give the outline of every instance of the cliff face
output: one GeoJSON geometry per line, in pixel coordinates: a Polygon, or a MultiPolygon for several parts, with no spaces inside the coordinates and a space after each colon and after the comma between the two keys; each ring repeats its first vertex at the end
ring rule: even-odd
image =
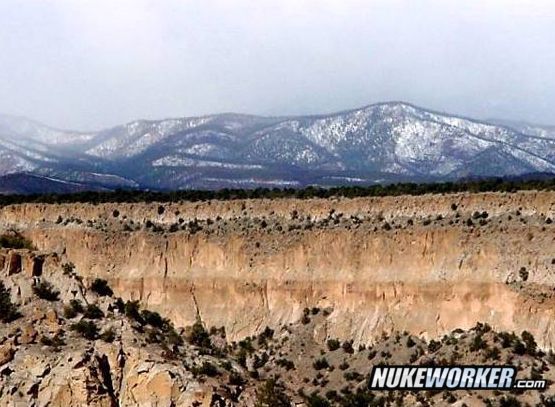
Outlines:
{"type": "Polygon", "coordinates": [[[358,342],[372,342],[385,331],[404,330],[430,338],[438,336],[456,328],[470,328],[478,321],[487,322],[497,330],[532,331],[541,347],[555,347],[555,300],[553,296],[555,277],[555,195],[551,192],[523,192],[511,194],[463,194],[459,195],[328,200],[277,200],[212,202],[175,204],[25,205],[5,207],[0,213],[3,228],[19,228],[39,249],[60,252],[76,265],[76,270],[86,278],[103,277],[123,299],[139,299],[148,307],[168,315],[178,326],[191,325],[198,314],[208,326],[225,326],[229,338],[236,339],[259,331],[267,325],[276,326],[299,320],[304,308],[314,306],[334,308],[323,336],[354,339],[358,342]]]}
{"type": "Polygon", "coordinates": [[[192,361],[202,361],[203,357],[190,346],[179,350],[179,358],[167,356],[163,343],[145,339],[145,329],[115,309],[113,298],[98,295],[83,285],[81,280],[75,273],[62,270],[62,257],[55,253],[0,249],[0,275],[2,283],[0,291],[7,289],[18,313],[12,319],[0,314],[0,406],[23,405],[27,406],[112,407],[116,405],[207,406],[220,388],[218,383],[198,380],[191,371],[192,361]],[[99,333],[85,337],[74,332],[75,323],[92,322],[99,333]],[[57,294],[48,300],[36,294],[38,282],[48,283],[57,294]],[[83,310],[93,303],[100,315],[85,317],[83,310]],[[67,310],[76,308],[72,301],[84,308],[70,315],[67,310]],[[112,332],[109,340],[105,332],[112,332]]]}

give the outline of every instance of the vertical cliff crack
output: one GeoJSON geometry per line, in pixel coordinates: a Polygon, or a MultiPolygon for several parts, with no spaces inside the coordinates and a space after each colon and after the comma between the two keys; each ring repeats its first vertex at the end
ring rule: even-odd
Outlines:
{"type": "Polygon", "coordinates": [[[118,383],[118,390],[116,394],[118,398],[118,400],[121,396],[124,385],[124,376],[125,372],[124,370],[126,362],[126,357],[125,353],[123,349],[123,343],[120,339],[120,344],[118,353],[117,358],[117,363],[118,363],[117,367],[119,371],[119,377],[117,377],[118,383]]]}
{"type": "Polygon", "coordinates": [[[166,292],[167,281],[168,269],[168,262],[167,257],[164,256],[164,272],[162,284],[162,288],[164,295],[166,292]]]}
{"type": "Polygon", "coordinates": [[[266,281],[264,281],[263,286],[261,291],[262,293],[262,297],[263,305],[268,314],[270,313],[270,310],[268,296],[268,282],[266,281]]]}
{"type": "Polygon", "coordinates": [[[194,306],[195,307],[196,315],[197,320],[203,321],[202,320],[202,318],[196,297],[195,292],[195,288],[194,284],[191,284],[191,286],[190,291],[194,306]]]}
{"type": "Polygon", "coordinates": [[[432,232],[426,232],[425,235],[424,243],[424,247],[422,253],[422,257],[425,257],[428,251],[428,248],[432,245],[433,241],[433,236],[432,232]]]}
{"type": "Polygon", "coordinates": [[[95,357],[100,373],[100,377],[99,378],[104,386],[110,398],[111,402],[111,406],[115,407],[118,406],[117,398],[115,394],[111,374],[111,369],[109,361],[107,355],[100,355],[96,354],[95,357]]]}

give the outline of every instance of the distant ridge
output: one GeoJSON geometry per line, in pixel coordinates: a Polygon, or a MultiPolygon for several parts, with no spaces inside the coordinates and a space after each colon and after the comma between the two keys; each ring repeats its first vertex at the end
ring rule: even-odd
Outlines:
{"type": "Polygon", "coordinates": [[[65,181],[32,174],[22,173],[10,174],[0,177],[0,194],[8,195],[9,194],[48,194],[52,193],[57,194],[67,194],[86,191],[101,191],[107,189],[101,188],[95,188],[89,185],[65,181]]]}
{"type": "MultiPolygon", "coordinates": [[[[139,188],[158,190],[240,188],[298,188],[309,185],[330,186],[349,185],[366,185],[401,182],[431,182],[494,177],[512,177],[536,173],[555,174],[555,127],[497,120],[489,122],[433,111],[402,102],[386,102],[331,114],[289,117],[265,117],[230,113],[187,118],[176,118],[161,120],[139,120],[97,132],[85,132],[58,130],[27,119],[0,115],[0,176],[17,173],[32,174],[56,180],[40,186],[32,182],[25,190],[56,188],[73,188],[72,184],[60,185],[66,182],[74,183],[76,188],[102,189],[139,188]]],[[[7,185],[14,190],[18,190],[12,178],[7,185]]]]}

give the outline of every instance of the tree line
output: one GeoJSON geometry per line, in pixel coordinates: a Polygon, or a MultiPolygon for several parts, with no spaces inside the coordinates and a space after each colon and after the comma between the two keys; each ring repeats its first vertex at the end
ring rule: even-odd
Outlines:
{"type": "Polygon", "coordinates": [[[298,189],[290,188],[223,189],[217,190],[184,190],[163,192],[143,190],[119,190],[103,192],[90,191],[66,194],[0,195],[0,206],[24,203],[45,203],[49,204],[70,203],[122,203],[198,201],[216,200],[259,199],[295,198],[300,199],[342,197],[350,198],[361,197],[377,197],[406,195],[445,194],[465,192],[475,193],[484,192],[514,192],[522,190],[555,190],[555,178],[532,180],[510,180],[499,178],[491,179],[456,182],[426,183],[399,183],[384,185],[360,186],[346,186],[326,188],[313,186],[298,189]]]}

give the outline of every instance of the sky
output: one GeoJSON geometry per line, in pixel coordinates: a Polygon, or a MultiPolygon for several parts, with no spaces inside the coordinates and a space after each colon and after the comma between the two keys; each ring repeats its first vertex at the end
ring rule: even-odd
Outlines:
{"type": "Polygon", "coordinates": [[[480,118],[503,118],[555,125],[555,1],[545,0],[260,0],[0,0],[0,113],[26,116],[56,127],[89,130],[99,129],[141,118],[150,119],[229,112],[269,115],[297,115],[333,112],[384,101],[401,100],[432,109],[480,118]]]}

